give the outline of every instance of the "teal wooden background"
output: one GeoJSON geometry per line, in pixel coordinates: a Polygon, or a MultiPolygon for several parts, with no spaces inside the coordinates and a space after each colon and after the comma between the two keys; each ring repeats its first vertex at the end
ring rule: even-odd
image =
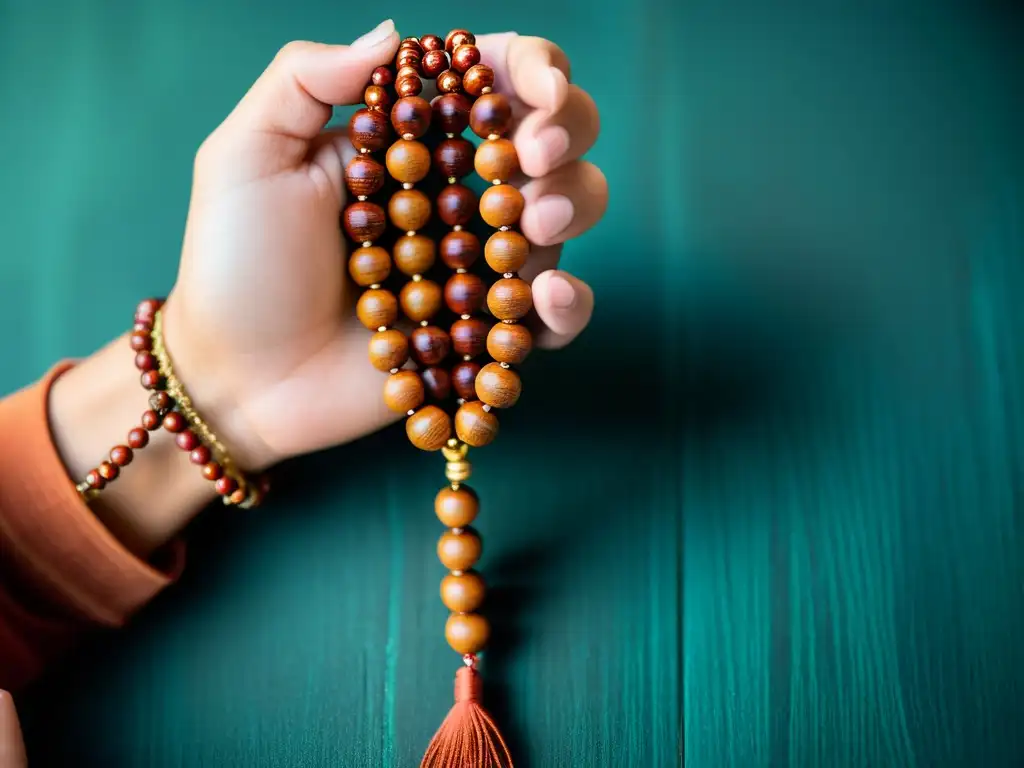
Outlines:
{"type": "MultiPolygon", "coordinates": [[[[1020,14],[1008,3],[639,2],[595,1],[586,12],[549,0],[521,0],[504,9],[401,2],[356,8],[320,1],[1,0],[0,5],[0,230],[1,391],[12,391],[62,356],[87,353],[120,330],[137,297],[166,291],[173,277],[195,149],[278,47],[291,38],[348,40],[389,14],[409,33],[455,26],[540,33],[559,41],[604,111],[604,132],[592,155],[611,179],[613,197],[606,224],[568,249],[567,264],[594,284],[599,300],[593,327],[570,352],[533,359],[524,400],[477,466],[498,643],[488,658],[490,694],[525,766],[863,767],[1008,768],[1024,764],[1020,701],[1024,690],[1024,303],[1024,71],[1020,14]]],[[[253,516],[209,516],[196,527],[188,575],[129,630],[87,649],[37,691],[24,713],[36,765],[156,766],[413,766],[449,702],[454,661],[443,640],[431,499],[442,468],[388,433],[284,467],[274,502],[253,516]]]]}

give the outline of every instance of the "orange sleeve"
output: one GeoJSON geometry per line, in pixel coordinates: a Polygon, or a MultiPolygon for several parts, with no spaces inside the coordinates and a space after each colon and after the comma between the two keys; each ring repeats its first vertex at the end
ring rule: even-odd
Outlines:
{"type": "Polygon", "coordinates": [[[168,567],[159,569],[138,559],[120,544],[82,502],[57,453],[49,432],[47,401],[51,384],[72,365],[65,363],[57,366],[39,382],[0,401],[0,688],[16,690],[39,675],[48,662],[65,652],[80,634],[94,628],[119,626],[177,577],[183,564],[183,547],[176,543],[167,554],[168,567]]]}

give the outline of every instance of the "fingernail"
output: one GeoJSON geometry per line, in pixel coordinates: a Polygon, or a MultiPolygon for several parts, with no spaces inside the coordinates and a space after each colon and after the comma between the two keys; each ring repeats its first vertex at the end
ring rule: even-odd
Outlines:
{"type": "Polygon", "coordinates": [[[575,289],[569,281],[562,277],[554,275],[549,278],[549,289],[552,305],[555,309],[564,310],[570,309],[575,305],[577,295],[575,289]]]}
{"type": "Polygon", "coordinates": [[[540,131],[535,140],[539,153],[550,163],[555,163],[569,151],[570,137],[568,131],[562,126],[551,126],[540,131]]]}
{"type": "Polygon", "coordinates": [[[375,28],[361,36],[351,43],[351,47],[356,48],[371,48],[387,40],[395,32],[395,26],[393,20],[387,19],[376,26],[375,28]]]}
{"type": "Polygon", "coordinates": [[[547,195],[538,200],[534,207],[534,214],[537,226],[542,237],[546,239],[554,238],[570,225],[574,216],[574,207],[572,202],[569,198],[562,195],[547,195]]]}
{"type": "Polygon", "coordinates": [[[563,72],[555,67],[548,67],[547,76],[550,104],[552,109],[556,109],[560,108],[565,98],[568,88],[568,82],[563,72]]]}

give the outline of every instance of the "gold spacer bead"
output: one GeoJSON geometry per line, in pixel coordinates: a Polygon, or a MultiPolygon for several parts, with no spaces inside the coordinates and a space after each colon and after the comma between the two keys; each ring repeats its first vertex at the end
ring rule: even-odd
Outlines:
{"type": "Polygon", "coordinates": [[[413,282],[419,282],[423,279],[421,274],[414,274],[411,278],[413,282]]]}
{"type": "Polygon", "coordinates": [[[510,364],[506,362],[501,362],[500,361],[499,366],[504,369],[508,369],[510,368],[510,364]]]}
{"type": "Polygon", "coordinates": [[[457,274],[464,274],[468,271],[464,268],[457,268],[456,271],[457,274]]]}
{"type": "Polygon", "coordinates": [[[458,232],[462,231],[462,226],[460,225],[456,225],[454,226],[453,227],[453,231],[458,232]]]}
{"type": "Polygon", "coordinates": [[[420,321],[420,326],[422,327],[426,327],[429,325],[429,321],[427,320],[424,320],[420,321]]]}
{"type": "Polygon", "coordinates": [[[367,248],[372,246],[372,241],[363,241],[362,243],[362,247],[366,247],[367,248]]]}
{"type": "Polygon", "coordinates": [[[370,150],[364,147],[359,149],[360,154],[367,154],[371,151],[370,150]]]}
{"type": "Polygon", "coordinates": [[[380,289],[381,285],[382,284],[376,283],[369,285],[369,288],[375,290],[380,289]]]}
{"type": "Polygon", "coordinates": [[[383,332],[387,330],[387,326],[382,326],[384,325],[380,326],[377,329],[378,332],[383,332]]]}
{"type": "Polygon", "coordinates": [[[472,360],[472,356],[468,354],[463,355],[463,361],[468,361],[472,360]]]}
{"type": "Polygon", "coordinates": [[[414,185],[410,182],[406,182],[402,184],[403,189],[408,190],[412,189],[414,185]]]}
{"type": "Polygon", "coordinates": [[[500,138],[500,135],[496,134],[489,134],[487,138],[489,140],[496,140],[500,138]]]}
{"type": "Polygon", "coordinates": [[[468,454],[469,448],[467,444],[455,439],[448,441],[447,445],[441,449],[444,457],[449,463],[465,461],[468,454]]]}
{"type": "Polygon", "coordinates": [[[357,198],[358,201],[365,201],[368,199],[366,195],[358,195],[357,198]]]}
{"type": "Polygon", "coordinates": [[[411,416],[415,414],[415,409],[411,409],[407,411],[407,416],[411,416]]]}
{"type": "Polygon", "coordinates": [[[499,230],[503,232],[511,231],[511,227],[506,225],[507,226],[503,226],[499,227],[499,230]]]}
{"type": "Polygon", "coordinates": [[[500,185],[504,182],[500,179],[496,179],[498,178],[492,180],[492,184],[496,186],[500,185]]]}
{"type": "Polygon", "coordinates": [[[406,232],[407,235],[411,237],[415,235],[416,233],[416,231],[414,230],[410,230],[406,232]]]}
{"type": "Polygon", "coordinates": [[[459,316],[463,320],[467,320],[471,318],[471,315],[469,314],[463,314],[459,316]]]}
{"type": "Polygon", "coordinates": [[[453,176],[449,176],[448,178],[448,182],[449,184],[453,184],[457,183],[457,178],[453,176]]]}
{"type": "Polygon", "coordinates": [[[402,139],[405,140],[413,140],[415,136],[411,133],[406,133],[402,135],[402,139]]]}
{"type": "Polygon", "coordinates": [[[505,272],[507,273],[503,273],[503,278],[508,279],[514,278],[515,274],[516,273],[509,272],[505,272]]]}
{"type": "Polygon", "coordinates": [[[396,367],[397,368],[394,368],[390,369],[389,373],[391,374],[395,374],[399,372],[400,369],[396,367]]]}
{"type": "Polygon", "coordinates": [[[450,138],[455,138],[455,134],[453,133],[446,133],[446,138],[452,139],[450,138]]]}
{"type": "Polygon", "coordinates": [[[486,86],[481,89],[481,94],[488,94],[492,92],[492,87],[490,86],[486,86]]]}
{"type": "Polygon", "coordinates": [[[459,461],[457,462],[447,462],[445,471],[446,477],[453,485],[468,480],[471,475],[471,464],[467,461],[459,461]]]}

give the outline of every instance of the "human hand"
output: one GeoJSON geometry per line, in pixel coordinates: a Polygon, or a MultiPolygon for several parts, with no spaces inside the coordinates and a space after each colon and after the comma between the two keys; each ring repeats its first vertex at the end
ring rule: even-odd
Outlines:
{"type": "MultiPolygon", "coordinates": [[[[389,20],[348,47],[295,42],[285,47],[224,122],[205,141],[197,154],[193,190],[179,274],[164,310],[167,342],[178,372],[196,402],[240,465],[254,471],[290,457],[359,438],[397,419],[383,404],[381,376],[367,361],[368,334],[354,316],[354,290],[346,278],[346,253],[338,219],[346,197],[343,168],[354,153],[344,130],[324,131],[332,106],[359,102],[373,68],[391,61],[400,39],[389,20]]],[[[549,348],[563,347],[585,328],[593,308],[593,293],[583,281],[556,269],[564,242],[597,224],[607,205],[607,183],[598,168],[579,159],[596,141],[599,125],[596,105],[582,89],[569,83],[569,63],[564,53],[549,41],[507,33],[477,38],[484,59],[496,72],[495,88],[512,99],[516,124],[513,136],[524,173],[522,231],[535,246],[524,279],[532,280],[535,312],[542,326],[536,345],[549,348]]]]}
{"type": "Polygon", "coordinates": [[[18,718],[12,697],[5,691],[0,690],[0,768],[26,768],[27,760],[18,718]]]}

